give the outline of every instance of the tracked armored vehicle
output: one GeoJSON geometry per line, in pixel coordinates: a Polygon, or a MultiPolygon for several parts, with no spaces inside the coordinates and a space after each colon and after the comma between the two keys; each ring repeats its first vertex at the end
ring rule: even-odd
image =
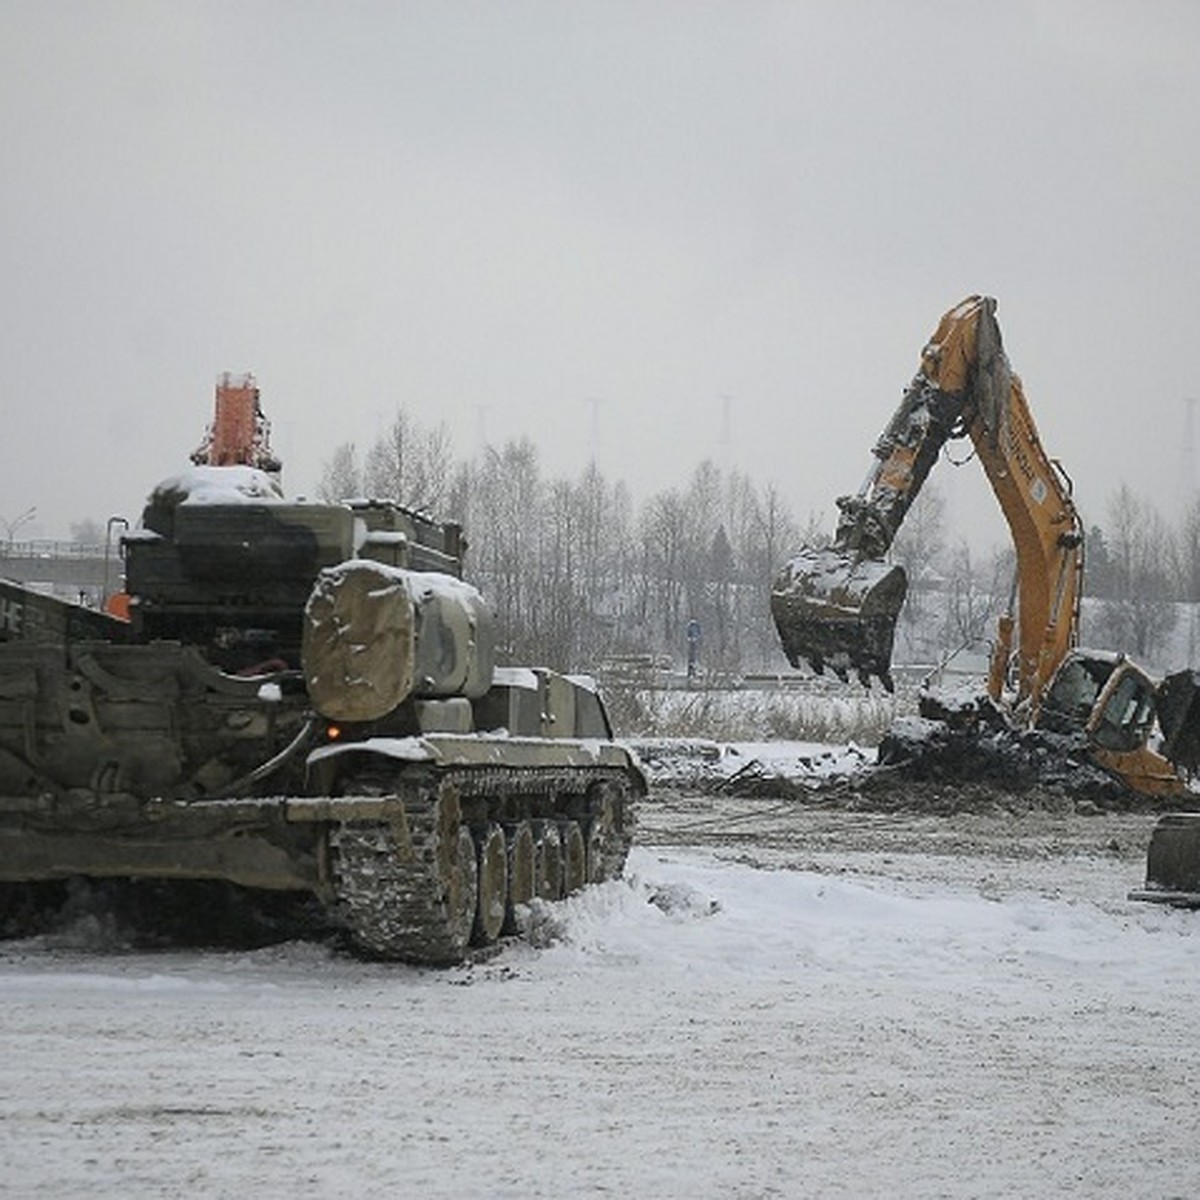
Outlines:
{"type": "Polygon", "coordinates": [[[620,873],[631,841],[634,802],[646,789],[637,760],[614,740],[601,698],[588,680],[539,669],[497,666],[491,613],[479,592],[461,579],[462,531],[390,503],[307,504],[286,502],[273,475],[247,454],[217,464],[207,459],[154,489],[139,527],[124,539],[127,621],[90,613],[5,583],[0,600],[11,619],[0,625],[0,924],[17,933],[37,893],[74,879],[128,881],[158,903],[200,881],[236,895],[295,901],[302,928],[339,929],[364,956],[433,964],[453,963],[516,928],[521,907],[535,897],[551,899],[620,873]]]}

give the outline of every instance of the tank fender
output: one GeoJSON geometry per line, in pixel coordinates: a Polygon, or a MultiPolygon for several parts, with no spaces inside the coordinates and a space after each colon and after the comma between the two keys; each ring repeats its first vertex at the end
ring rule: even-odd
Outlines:
{"type": "Polygon", "coordinates": [[[329,792],[336,778],[354,766],[362,766],[361,760],[355,764],[354,759],[363,760],[383,758],[407,764],[437,763],[440,759],[438,751],[422,737],[374,737],[359,741],[337,742],[319,746],[310,752],[306,760],[306,790],[311,796],[329,792]]]}

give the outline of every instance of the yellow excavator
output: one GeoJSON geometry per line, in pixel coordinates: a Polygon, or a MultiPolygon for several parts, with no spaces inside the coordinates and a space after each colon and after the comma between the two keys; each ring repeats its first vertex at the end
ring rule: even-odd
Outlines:
{"type": "MultiPolygon", "coordinates": [[[[875,676],[891,691],[891,661],[895,627],[908,588],[905,570],[886,558],[897,532],[947,441],[969,437],[1009,527],[1016,558],[1015,602],[999,620],[985,689],[994,709],[1015,730],[1041,730],[1069,738],[1104,775],[1145,796],[1186,799],[1192,772],[1200,765],[1200,674],[1182,670],[1159,683],[1123,654],[1081,649],[1079,635],[1084,558],[1083,530],[1066,472],[1043,448],[1021,384],[1004,352],[993,298],[973,294],[945,314],[921,355],[920,367],[873,450],[873,465],[858,493],[838,498],[839,517],[832,545],[803,548],[779,573],[771,593],[771,609],[784,651],[794,667],[806,662],[818,673],[828,667],[844,680],[853,672],[866,685],[875,676]]],[[[1153,837],[1144,898],[1200,903],[1200,814],[1172,813],[1162,817],[1153,837]]]]}

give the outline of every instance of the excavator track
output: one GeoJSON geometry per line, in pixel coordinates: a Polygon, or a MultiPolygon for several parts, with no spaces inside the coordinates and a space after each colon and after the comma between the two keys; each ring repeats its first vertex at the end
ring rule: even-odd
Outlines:
{"type": "Polygon", "coordinates": [[[473,947],[484,947],[518,930],[519,909],[535,896],[554,901],[588,884],[619,876],[632,843],[634,790],[623,773],[612,770],[481,768],[419,773],[373,769],[345,784],[344,797],[372,797],[376,813],[379,799],[396,802],[386,818],[336,821],[329,830],[329,869],[333,913],[359,952],[370,958],[446,966],[463,960],[473,947]]]}

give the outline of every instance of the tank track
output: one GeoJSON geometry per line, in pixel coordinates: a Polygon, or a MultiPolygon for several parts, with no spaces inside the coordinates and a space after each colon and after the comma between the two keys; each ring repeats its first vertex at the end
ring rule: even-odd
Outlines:
{"type": "Polygon", "coordinates": [[[342,794],[398,800],[387,819],[343,819],[329,830],[329,875],[333,894],[332,911],[359,953],[371,958],[435,965],[451,965],[517,929],[519,909],[535,896],[554,901],[588,884],[620,876],[632,842],[636,791],[624,773],[613,770],[480,768],[414,773],[401,767],[390,772],[375,766],[346,784],[342,794]]]}
{"type": "Polygon", "coordinates": [[[402,808],[392,820],[340,822],[330,830],[331,869],[338,915],[348,928],[356,947],[370,957],[391,958],[402,957],[429,963],[449,963],[461,958],[472,931],[476,882],[474,842],[461,822],[452,790],[441,793],[406,795],[402,808]]]}

